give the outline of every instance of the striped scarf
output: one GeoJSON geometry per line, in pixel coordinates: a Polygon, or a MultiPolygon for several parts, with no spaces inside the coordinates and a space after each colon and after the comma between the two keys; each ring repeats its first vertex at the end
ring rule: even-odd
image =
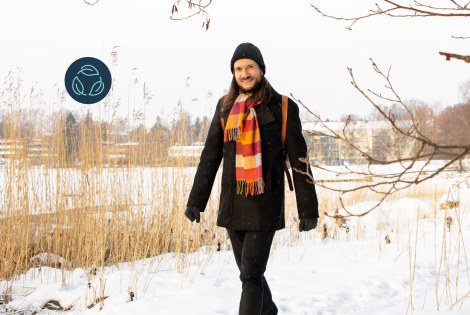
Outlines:
{"type": "Polygon", "coordinates": [[[249,96],[241,93],[237,98],[232,108],[228,117],[226,127],[224,133],[224,142],[232,141],[236,141],[236,172],[237,194],[250,195],[258,195],[264,193],[264,184],[262,172],[262,165],[261,142],[260,131],[256,114],[254,107],[260,105],[260,102],[247,101],[249,96]]]}

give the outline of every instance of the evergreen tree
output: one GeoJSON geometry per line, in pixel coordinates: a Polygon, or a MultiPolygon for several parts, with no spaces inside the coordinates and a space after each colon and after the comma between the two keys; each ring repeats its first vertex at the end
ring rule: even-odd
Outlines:
{"type": "Polygon", "coordinates": [[[78,131],[78,126],[74,116],[70,111],[66,116],[65,129],[66,155],[66,160],[68,164],[73,163],[77,159],[79,150],[78,131]]]}
{"type": "Polygon", "coordinates": [[[196,142],[200,142],[202,138],[201,130],[202,132],[201,125],[201,119],[198,117],[196,117],[194,124],[194,133],[193,138],[196,142]]]}

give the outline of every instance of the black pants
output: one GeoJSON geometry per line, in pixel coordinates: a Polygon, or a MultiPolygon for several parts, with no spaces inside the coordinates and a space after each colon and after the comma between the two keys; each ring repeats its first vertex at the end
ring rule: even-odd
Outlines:
{"type": "Polygon", "coordinates": [[[237,265],[240,271],[240,279],[242,282],[242,291],[239,309],[239,315],[276,315],[278,312],[276,305],[272,300],[272,296],[267,282],[264,276],[272,242],[275,231],[262,232],[258,231],[235,231],[227,229],[232,246],[237,265]]]}

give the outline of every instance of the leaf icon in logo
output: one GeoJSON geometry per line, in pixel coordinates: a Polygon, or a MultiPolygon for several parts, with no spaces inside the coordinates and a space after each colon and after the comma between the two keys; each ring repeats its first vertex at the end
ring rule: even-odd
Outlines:
{"type": "Polygon", "coordinates": [[[93,66],[88,64],[81,67],[81,70],[76,74],[82,74],[86,76],[95,76],[99,75],[99,73],[97,69],[93,66]]]}
{"type": "Polygon", "coordinates": [[[77,95],[85,95],[84,92],[84,86],[83,84],[77,76],[75,76],[72,82],[72,88],[73,92],[77,95]]]}
{"type": "Polygon", "coordinates": [[[100,76],[100,80],[94,83],[90,91],[89,96],[95,96],[100,94],[104,89],[104,82],[103,82],[101,77],[100,76]]]}

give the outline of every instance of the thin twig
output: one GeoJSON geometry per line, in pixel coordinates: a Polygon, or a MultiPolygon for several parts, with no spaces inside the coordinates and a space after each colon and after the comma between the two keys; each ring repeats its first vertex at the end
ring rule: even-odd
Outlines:
{"type": "Polygon", "coordinates": [[[456,7],[438,7],[424,4],[420,2],[414,1],[414,5],[402,5],[394,1],[386,0],[382,0],[382,4],[390,7],[385,8],[379,3],[375,3],[375,8],[369,10],[369,13],[351,17],[344,17],[327,14],[319,7],[313,4],[310,5],[320,14],[325,17],[332,19],[343,21],[352,22],[346,28],[352,31],[352,27],[359,21],[377,16],[383,15],[396,18],[419,17],[468,17],[470,16],[469,2],[465,5],[458,5],[455,1],[451,1],[456,7]]]}

